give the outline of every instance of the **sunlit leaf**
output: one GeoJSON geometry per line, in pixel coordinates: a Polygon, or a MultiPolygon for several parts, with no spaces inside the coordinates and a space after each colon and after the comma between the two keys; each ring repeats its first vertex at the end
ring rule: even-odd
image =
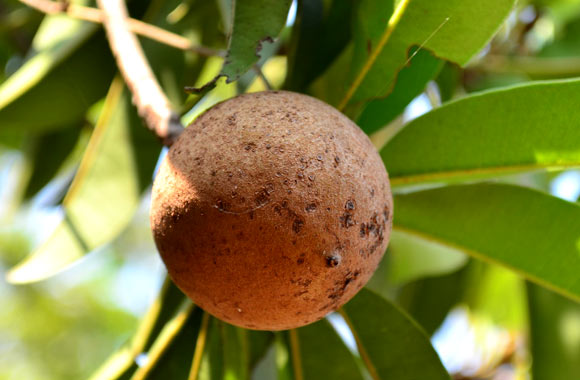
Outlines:
{"type": "Polygon", "coordinates": [[[420,46],[431,51],[437,56],[464,65],[488,42],[512,9],[515,1],[511,0],[476,1],[454,0],[437,1],[429,0],[403,0],[398,2],[394,12],[390,1],[376,0],[367,0],[361,3],[359,16],[364,22],[365,30],[355,30],[355,43],[352,72],[344,87],[344,95],[337,104],[342,108],[350,103],[358,103],[379,97],[384,97],[391,91],[397,74],[409,60],[412,46],[420,46]]]}
{"type": "Polygon", "coordinates": [[[541,82],[477,94],[449,103],[414,120],[393,138],[381,151],[381,155],[389,172],[393,185],[439,181],[445,181],[487,177],[508,173],[545,168],[580,166],[580,134],[576,125],[580,115],[574,100],[580,89],[580,80],[565,81],[541,82]]]}
{"type": "Polygon", "coordinates": [[[532,366],[531,371],[534,379],[572,379],[577,377],[580,373],[580,305],[547,290],[530,283],[527,288],[529,308],[532,366]]]}
{"type": "Polygon", "coordinates": [[[450,379],[437,354],[431,345],[427,336],[416,323],[403,312],[385,299],[368,290],[364,289],[344,306],[341,312],[356,339],[359,352],[372,378],[377,379],[396,379],[400,380],[415,379],[450,379]]]}
{"type": "Polygon", "coordinates": [[[63,202],[64,219],[50,238],[30,256],[7,274],[8,281],[17,283],[41,280],[60,271],[90,251],[109,241],[120,233],[131,219],[140,199],[142,191],[150,182],[150,177],[158,155],[158,144],[153,137],[143,126],[121,81],[116,81],[111,88],[101,115],[74,180],[63,202]]]}
{"type": "Polygon", "coordinates": [[[580,229],[580,206],[534,190],[509,185],[491,184],[452,186],[396,196],[395,228],[459,249],[478,259],[503,265],[533,281],[576,300],[580,300],[580,257],[579,253],[580,229]]]}

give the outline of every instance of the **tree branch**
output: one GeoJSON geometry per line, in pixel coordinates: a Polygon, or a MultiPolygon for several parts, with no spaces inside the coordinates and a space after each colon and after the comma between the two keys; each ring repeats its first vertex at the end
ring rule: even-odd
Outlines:
{"type": "Polygon", "coordinates": [[[169,101],[163,92],[154,75],[146,59],[142,49],[135,35],[131,32],[128,20],[128,14],[124,0],[97,0],[99,6],[102,11],[102,21],[105,28],[110,46],[125,81],[133,95],[133,102],[136,106],[140,116],[144,119],[146,124],[163,142],[165,146],[170,146],[182,131],[183,127],[180,122],[178,115],[171,110],[169,101]]]}
{"type": "MultiPolygon", "coordinates": [[[[204,56],[223,56],[225,52],[203,46],[194,46],[187,38],[139,20],[127,17],[127,21],[130,31],[145,37],[175,48],[194,52],[204,56]]],[[[78,19],[95,23],[103,23],[104,19],[104,13],[99,9],[73,4],[66,2],[56,2],[49,0],[19,0],[30,7],[47,14],[58,14],[63,13],[72,18],[78,19]]]]}

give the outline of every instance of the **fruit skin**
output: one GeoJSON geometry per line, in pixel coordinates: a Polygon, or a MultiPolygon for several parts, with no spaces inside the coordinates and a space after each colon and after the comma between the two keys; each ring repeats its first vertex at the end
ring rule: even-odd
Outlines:
{"type": "Polygon", "coordinates": [[[273,91],[242,95],[218,104],[197,118],[176,141],[161,165],[153,187],[151,214],[151,226],[158,249],[172,279],[195,303],[211,314],[232,324],[251,329],[280,330],[298,327],[320,319],[346,302],[369,280],[381,259],[388,243],[392,226],[393,206],[388,176],[380,158],[367,136],[350,120],[334,108],[314,98],[292,92],[273,91]]]}

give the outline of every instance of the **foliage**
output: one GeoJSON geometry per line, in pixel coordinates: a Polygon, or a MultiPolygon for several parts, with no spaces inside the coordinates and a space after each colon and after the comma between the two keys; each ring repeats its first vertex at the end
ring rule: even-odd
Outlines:
{"type": "MultiPolygon", "coordinates": [[[[191,303],[167,278],[145,315],[114,301],[121,295],[134,300],[149,294],[124,271],[150,259],[157,264],[144,207],[161,146],[142,124],[121,79],[101,27],[63,15],[43,16],[15,0],[0,3],[0,162],[1,198],[0,268],[8,282],[0,284],[1,313],[0,378],[187,379],[448,379],[452,376],[493,379],[508,368],[513,378],[580,379],[580,220],[578,168],[580,164],[577,97],[580,91],[580,0],[298,0],[293,8],[290,0],[154,0],[129,2],[131,16],[227,54],[208,57],[141,38],[146,55],[163,89],[187,122],[215,103],[241,92],[267,89],[262,73],[274,88],[305,92],[334,105],[359,124],[375,144],[390,175],[395,196],[394,230],[389,250],[369,285],[336,314],[307,327],[277,333],[239,329],[216,319],[191,303]],[[466,308],[476,329],[491,325],[507,333],[509,344],[497,345],[477,368],[451,366],[437,341],[448,330],[446,317],[466,308]],[[576,175],[575,196],[562,200],[556,185],[566,175],[576,175]],[[187,95],[185,88],[204,87],[201,94],[187,95]],[[59,213],[59,222],[46,218],[46,210],[59,213]],[[420,103],[429,111],[415,118],[420,103]],[[297,12],[286,23],[289,9],[297,12]]],[[[145,282],[151,292],[162,280],[161,275],[150,268],[145,282]]],[[[94,2],[81,0],[72,3],[95,6],[94,2]]]]}

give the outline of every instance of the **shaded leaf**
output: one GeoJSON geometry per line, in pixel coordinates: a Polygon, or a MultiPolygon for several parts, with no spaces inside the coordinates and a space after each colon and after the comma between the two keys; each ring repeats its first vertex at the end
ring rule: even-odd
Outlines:
{"type": "Polygon", "coordinates": [[[150,182],[150,177],[157,159],[159,146],[152,135],[143,126],[121,81],[117,79],[111,88],[104,107],[74,180],[63,202],[64,220],[49,239],[30,256],[8,273],[7,277],[9,281],[17,283],[41,280],[60,271],[88,252],[109,241],[119,234],[131,219],[141,197],[141,193],[150,182]]]}
{"type": "Polygon", "coordinates": [[[391,91],[397,74],[409,60],[411,47],[420,46],[431,51],[437,56],[462,65],[466,64],[492,37],[514,6],[515,0],[472,1],[458,0],[435,1],[431,0],[407,0],[399,1],[394,12],[391,3],[379,0],[366,0],[359,9],[358,19],[362,21],[359,25],[364,25],[364,29],[358,26],[355,33],[363,32],[355,41],[352,72],[346,83],[344,96],[338,103],[342,108],[350,103],[358,103],[385,96],[391,91]]]}
{"type": "Polygon", "coordinates": [[[44,187],[57,173],[73,149],[78,139],[83,125],[75,125],[64,129],[45,134],[34,139],[33,146],[28,153],[30,164],[30,175],[24,193],[25,199],[29,199],[44,187]]]}
{"type": "Polygon", "coordinates": [[[292,91],[304,92],[310,83],[323,72],[337,57],[351,39],[351,21],[354,4],[354,0],[334,0],[325,8],[325,3],[321,0],[310,0],[308,1],[299,1],[288,56],[288,71],[286,79],[285,88],[292,91]]]}
{"type": "Polygon", "coordinates": [[[341,312],[356,339],[359,352],[371,375],[375,379],[396,379],[400,380],[413,379],[450,379],[439,358],[430,343],[428,338],[418,325],[403,312],[385,299],[366,289],[362,289],[353,299],[344,306],[341,312]]]}
{"type": "Polygon", "coordinates": [[[534,379],[570,379],[577,378],[580,373],[580,305],[529,282],[527,288],[528,296],[532,363],[531,372],[534,379]]]}
{"type": "Polygon", "coordinates": [[[290,347],[295,379],[313,380],[325,378],[332,379],[347,379],[352,380],[363,379],[354,357],[328,321],[324,319],[320,321],[310,325],[289,331],[289,335],[290,347]]]}
{"type": "Polygon", "coordinates": [[[442,276],[423,278],[407,284],[401,288],[396,297],[396,302],[410,314],[421,326],[429,335],[433,335],[437,329],[443,322],[449,312],[455,305],[461,301],[464,292],[463,287],[465,279],[467,275],[467,268],[465,267],[460,270],[442,276]]]}
{"type": "Polygon", "coordinates": [[[580,257],[579,253],[580,229],[580,206],[530,189],[508,185],[487,184],[447,187],[396,196],[397,212],[395,218],[395,228],[459,249],[478,259],[503,265],[533,281],[576,300],[580,299],[580,257]]]}
{"type": "Polygon", "coordinates": [[[97,31],[99,26],[62,16],[46,16],[35,39],[31,56],[18,71],[8,78],[0,87],[0,124],[2,129],[26,130],[35,132],[64,127],[82,120],[87,110],[91,105],[104,96],[113,77],[115,65],[103,32],[97,31]]]}
{"type": "Polygon", "coordinates": [[[487,177],[507,173],[544,168],[580,166],[580,135],[576,124],[580,114],[574,102],[575,97],[580,91],[580,80],[569,80],[528,84],[507,89],[491,91],[467,97],[440,107],[412,121],[381,150],[381,155],[389,172],[393,185],[439,181],[445,181],[487,177]]]}

